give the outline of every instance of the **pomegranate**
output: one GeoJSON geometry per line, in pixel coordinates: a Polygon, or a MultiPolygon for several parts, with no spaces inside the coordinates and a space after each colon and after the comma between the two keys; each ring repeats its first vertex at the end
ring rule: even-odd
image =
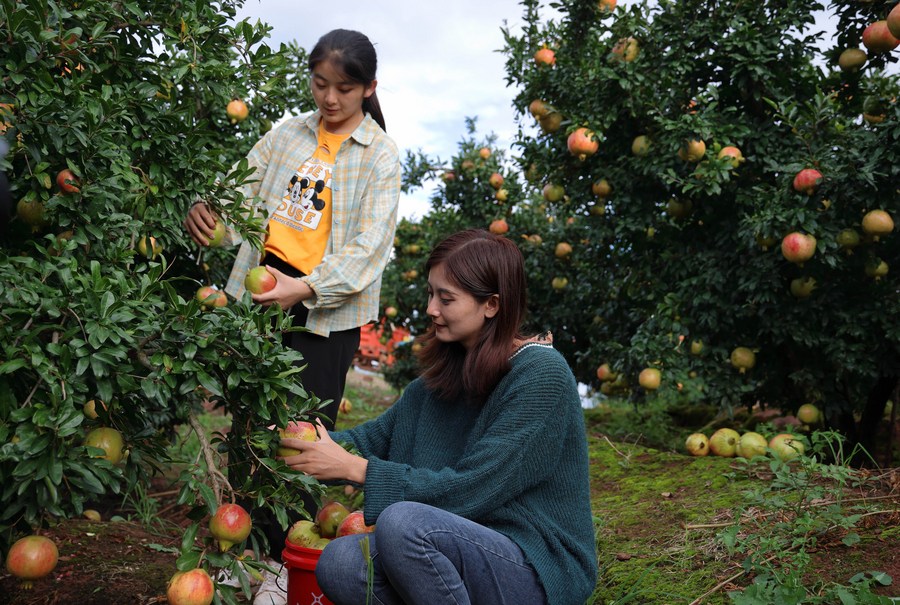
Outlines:
{"type": "Polygon", "coordinates": [[[341,522],[337,528],[335,537],[341,537],[349,535],[358,534],[370,533],[374,531],[375,525],[370,526],[365,524],[364,515],[361,511],[353,511],[346,516],[341,522]]]}
{"type": "Polygon", "coordinates": [[[59,554],[56,544],[50,539],[43,536],[31,535],[22,538],[15,542],[7,554],[6,567],[10,573],[23,580],[22,588],[29,589],[33,586],[33,581],[44,577],[50,574],[56,566],[59,554]]]}
{"type": "Polygon", "coordinates": [[[247,274],[244,281],[244,285],[247,290],[254,294],[261,294],[270,291],[277,285],[277,281],[274,275],[263,265],[252,268],[247,274]]]}
{"type": "Polygon", "coordinates": [[[79,184],[80,184],[78,179],[72,171],[68,169],[64,169],[59,171],[56,177],[56,184],[63,193],[75,193],[80,191],[79,184]]]}
{"type": "Polygon", "coordinates": [[[616,378],[616,374],[612,371],[608,363],[603,363],[598,367],[596,371],[597,377],[601,382],[606,382],[614,380],[616,378]]]}
{"type": "Polygon", "coordinates": [[[661,373],[659,369],[655,368],[645,368],[640,372],[638,380],[640,386],[647,390],[655,390],[659,388],[661,381],[661,373]]]}
{"type": "Polygon", "coordinates": [[[349,515],[350,511],[346,506],[339,502],[335,501],[331,501],[321,507],[316,516],[316,524],[319,526],[321,537],[334,538],[338,527],[345,517],[349,515]]]}
{"type": "Polygon", "coordinates": [[[890,33],[896,38],[900,39],[900,4],[896,4],[887,16],[886,23],[890,33]]]}
{"type": "Polygon", "coordinates": [[[584,127],[580,127],[571,133],[567,140],[567,146],[570,153],[576,156],[579,160],[584,161],[587,157],[592,155],[598,151],[599,147],[599,142],[594,132],[584,127]]]}
{"type": "Polygon", "coordinates": [[[541,99],[535,99],[530,103],[528,108],[530,112],[534,118],[539,119],[549,114],[551,110],[549,106],[541,99]]]}
{"type": "Polygon", "coordinates": [[[816,248],[816,241],[815,237],[797,232],[794,232],[787,235],[783,240],[781,246],[782,252],[784,256],[788,261],[800,264],[810,259],[814,255],[816,248]]]}
{"type": "Polygon", "coordinates": [[[211,286],[201,286],[196,293],[196,300],[201,303],[202,307],[204,310],[216,307],[223,307],[227,305],[227,297],[224,292],[211,286]]]}
{"type": "Polygon", "coordinates": [[[728,158],[733,169],[737,167],[745,160],[740,149],[734,146],[726,146],[720,150],[717,156],[720,159],[728,158]]]}
{"type": "Polygon", "coordinates": [[[598,8],[602,17],[613,12],[617,4],[617,0],[598,0],[598,8]]]}
{"type": "Polygon", "coordinates": [[[491,152],[490,148],[486,147],[482,147],[479,151],[479,156],[482,160],[486,160],[490,157],[492,152],[491,152]]]}
{"type": "Polygon", "coordinates": [[[499,190],[502,186],[504,182],[504,178],[499,172],[493,172],[489,178],[489,183],[494,190],[499,190]]]}
{"type": "Polygon", "coordinates": [[[793,188],[797,191],[812,196],[816,189],[823,179],[822,173],[815,169],[806,168],[798,172],[793,181],[793,188]]]}
{"type": "Polygon", "coordinates": [[[747,369],[752,369],[755,365],[755,353],[747,347],[737,347],[730,353],[730,359],[732,366],[738,369],[741,374],[745,373],[747,369]]]}
{"type": "Polygon", "coordinates": [[[869,277],[873,277],[876,281],[888,274],[889,268],[888,264],[884,261],[878,258],[873,258],[868,261],[865,266],[865,272],[869,277]]]}
{"type": "Polygon", "coordinates": [[[562,115],[556,111],[551,111],[539,119],[539,124],[542,131],[547,134],[550,134],[558,131],[561,126],[563,119],[562,115]]]}
{"type": "Polygon", "coordinates": [[[848,48],[841,53],[838,60],[838,64],[841,70],[845,72],[856,72],[867,62],[867,54],[862,50],[858,48],[848,48]]]}
{"type": "Polygon", "coordinates": [[[99,427],[90,431],[85,438],[84,445],[101,449],[105,451],[101,457],[107,460],[113,464],[118,464],[122,459],[124,455],[124,442],[121,434],[117,429],[106,427],[99,427]]]}
{"type": "Polygon", "coordinates": [[[894,223],[890,215],[886,212],[882,210],[872,210],[865,215],[862,221],[862,228],[865,233],[872,236],[877,240],[880,236],[890,234],[894,228],[894,223]]]}
{"type": "Polygon", "coordinates": [[[170,605],[210,605],[214,599],[215,588],[211,578],[203,568],[196,568],[185,572],[176,572],[169,581],[167,592],[167,598],[170,605]]]}
{"type": "Polygon", "coordinates": [[[678,157],[684,161],[693,162],[698,162],[705,156],[706,150],[706,145],[703,140],[686,140],[679,149],[678,153],[678,157]]]}
{"type": "Polygon", "coordinates": [[[592,193],[598,197],[603,199],[608,198],[612,191],[612,187],[606,178],[602,178],[592,183],[592,193]]]}
{"type": "Polygon", "coordinates": [[[556,60],[554,51],[545,46],[535,52],[534,57],[535,62],[539,65],[546,65],[551,66],[555,64],[556,60]]]}
{"type": "Polygon", "coordinates": [[[18,201],[16,208],[16,213],[19,219],[31,227],[33,232],[38,232],[45,222],[45,206],[40,200],[24,198],[18,201]]]}
{"type": "Polygon", "coordinates": [[[688,217],[692,211],[692,200],[681,200],[673,198],[667,204],[667,208],[666,210],[669,215],[676,219],[683,219],[688,217]]]}
{"type": "Polygon", "coordinates": [[[790,291],[793,296],[797,298],[806,298],[810,296],[817,285],[816,281],[814,278],[806,276],[793,279],[790,284],[790,291]]]}
{"type": "Polygon", "coordinates": [[[494,234],[501,235],[507,233],[509,229],[509,227],[505,219],[500,218],[492,221],[489,227],[489,231],[494,234]]]}
{"type": "Polygon", "coordinates": [[[240,99],[232,99],[226,107],[226,113],[232,124],[236,124],[246,119],[249,114],[248,106],[240,99]]]}
{"type": "Polygon", "coordinates": [[[865,28],[862,35],[862,41],[864,46],[872,53],[886,53],[891,51],[900,45],[900,39],[894,36],[889,28],[887,20],[880,20],[872,23],[865,28]]]}
{"type": "Polygon", "coordinates": [[[142,236],[138,243],[138,251],[141,255],[150,260],[157,258],[162,251],[162,245],[158,243],[157,239],[152,236],[142,236]]]}
{"type": "Polygon", "coordinates": [[[220,506],[209,520],[209,528],[212,535],[218,542],[220,551],[225,552],[235,544],[243,542],[250,533],[252,524],[250,516],[244,508],[236,504],[228,503],[220,506]]]}
{"type": "Polygon", "coordinates": [[[542,190],[542,194],[545,200],[551,203],[561,201],[565,194],[565,190],[563,186],[552,183],[547,183],[542,190]]]}
{"type": "Polygon", "coordinates": [[[569,243],[565,242],[561,242],[556,245],[554,253],[557,258],[563,259],[568,257],[572,253],[573,249],[569,243]]]}
{"type": "Polygon", "coordinates": [[[618,40],[611,50],[612,59],[620,61],[630,62],[635,60],[639,54],[640,46],[638,41],[632,37],[626,37],[618,40]]]}
{"type": "Polygon", "coordinates": [[[836,240],[839,246],[848,254],[852,254],[854,248],[858,246],[860,242],[860,236],[858,232],[851,228],[841,230],[838,234],[836,240]]]}
{"type": "Polygon", "coordinates": [[[644,157],[648,155],[651,142],[650,138],[646,135],[639,135],[633,139],[631,150],[632,150],[632,154],[638,157],[644,157]]]}

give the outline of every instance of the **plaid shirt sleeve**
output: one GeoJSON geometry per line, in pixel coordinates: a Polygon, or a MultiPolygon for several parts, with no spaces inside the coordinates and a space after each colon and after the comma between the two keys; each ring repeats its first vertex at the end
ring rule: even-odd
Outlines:
{"type": "MultiPolygon", "coordinates": [[[[326,254],[321,264],[304,279],[314,291],[314,296],[304,303],[310,310],[306,327],[315,333],[326,336],[332,331],[356,328],[378,318],[381,278],[391,253],[398,212],[401,173],[399,153],[394,143],[368,115],[360,125],[342,145],[336,159],[332,188],[333,206],[332,230],[326,254]]],[[[290,121],[263,139],[250,154],[249,159],[261,172],[258,192],[270,216],[280,201],[284,187],[297,167],[314,153],[319,117],[317,113],[290,121]]],[[[239,251],[226,290],[239,299],[243,294],[243,280],[248,270],[259,264],[259,252],[244,242],[239,251]]]]}

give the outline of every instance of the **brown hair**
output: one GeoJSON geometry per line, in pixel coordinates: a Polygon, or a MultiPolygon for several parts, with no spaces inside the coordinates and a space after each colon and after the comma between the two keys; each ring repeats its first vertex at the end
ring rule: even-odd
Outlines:
{"type": "Polygon", "coordinates": [[[521,337],[520,330],[527,309],[526,286],[523,257],[516,245],[506,238],[480,229],[474,229],[459,232],[445,239],[435,247],[425,264],[426,273],[441,264],[448,279],[479,302],[483,302],[493,295],[498,295],[499,307],[496,315],[486,320],[477,343],[468,352],[459,342],[445,343],[437,340],[433,326],[419,339],[424,346],[418,356],[422,376],[427,386],[446,399],[464,398],[473,403],[483,403],[510,368],[509,359],[514,341],[521,337]]]}

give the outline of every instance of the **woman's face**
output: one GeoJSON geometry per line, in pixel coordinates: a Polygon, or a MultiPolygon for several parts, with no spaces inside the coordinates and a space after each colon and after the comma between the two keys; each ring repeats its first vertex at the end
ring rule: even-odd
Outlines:
{"type": "Polygon", "coordinates": [[[317,106],[323,117],[326,129],[330,132],[338,134],[348,134],[354,130],[364,118],[362,106],[363,100],[374,93],[376,85],[374,81],[368,86],[349,80],[343,72],[336,69],[332,61],[326,60],[319,63],[313,70],[311,81],[311,91],[317,106]]]}
{"type": "Polygon", "coordinates": [[[470,294],[448,280],[442,264],[431,268],[428,278],[428,304],[426,312],[433,322],[437,339],[443,342],[459,342],[468,350],[476,343],[486,320],[495,316],[498,309],[499,297],[495,294],[483,302],[479,302],[470,294]]]}

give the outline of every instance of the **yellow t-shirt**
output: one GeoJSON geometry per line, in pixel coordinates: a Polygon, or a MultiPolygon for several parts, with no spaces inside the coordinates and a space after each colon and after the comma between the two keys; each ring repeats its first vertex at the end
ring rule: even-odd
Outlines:
{"type": "Polygon", "coordinates": [[[324,125],[320,123],[318,133],[318,147],[313,156],[302,163],[285,187],[282,201],[269,221],[265,252],[274,254],[307,275],[319,264],[324,256],[332,227],[332,175],[335,157],[342,143],[348,138],[349,134],[334,134],[325,130],[324,125]]]}

